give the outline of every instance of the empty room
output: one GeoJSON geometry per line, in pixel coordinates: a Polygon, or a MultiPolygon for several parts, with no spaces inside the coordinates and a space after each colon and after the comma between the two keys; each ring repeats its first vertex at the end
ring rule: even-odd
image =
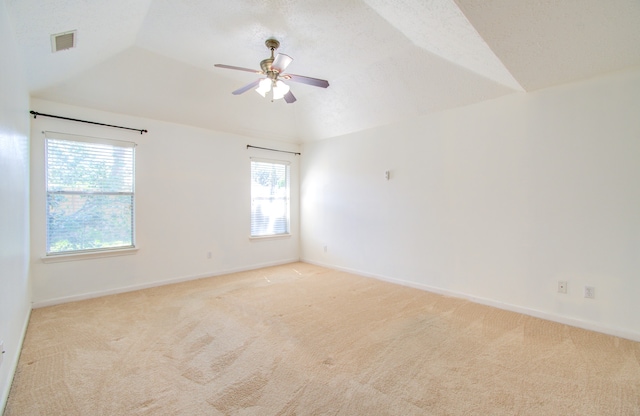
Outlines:
{"type": "Polygon", "coordinates": [[[636,0],[237,0],[111,0],[0,0],[0,414],[22,415],[640,415],[640,3],[636,0]]]}

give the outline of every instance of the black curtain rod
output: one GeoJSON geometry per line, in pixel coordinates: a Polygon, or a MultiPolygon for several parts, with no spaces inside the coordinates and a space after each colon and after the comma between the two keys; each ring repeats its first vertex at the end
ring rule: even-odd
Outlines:
{"type": "Polygon", "coordinates": [[[145,129],[138,129],[127,127],[113,125],[95,122],[65,117],[47,114],[37,112],[33,111],[29,113],[34,115],[34,120],[38,116],[42,116],[61,119],[66,120],[85,123],[103,126],[124,129],[138,131],[142,134],[149,132],[145,129]]]}
{"type": "Polygon", "coordinates": [[[301,153],[288,151],[281,150],[268,148],[260,147],[249,145],[247,145],[247,149],[250,148],[255,148],[259,149],[272,151],[286,153],[297,155],[301,155],[301,153]]]}

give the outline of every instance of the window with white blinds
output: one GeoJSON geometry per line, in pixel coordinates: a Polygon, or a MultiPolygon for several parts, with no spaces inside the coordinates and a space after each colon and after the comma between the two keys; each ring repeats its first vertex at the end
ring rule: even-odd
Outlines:
{"type": "Polygon", "coordinates": [[[290,214],[290,171],[288,162],[251,159],[251,237],[285,235],[289,234],[290,214]]]}
{"type": "Polygon", "coordinates": [[[110,249],[134,248],[134,203],[135,143],[91,138],[50,132],[46,132],[47,236],[46,250],[47,255],[72,253],[110,249]]]}

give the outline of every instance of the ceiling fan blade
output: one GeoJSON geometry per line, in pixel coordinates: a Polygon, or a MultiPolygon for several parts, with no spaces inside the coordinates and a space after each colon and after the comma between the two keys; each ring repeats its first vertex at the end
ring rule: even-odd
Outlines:
{"type": "Polygon", "coordinates": [[[306,84],[319,87],[326,88],[329,86],[329,82],[325,80],[292,74],[281,74],[281,78],[287,79],[292,81],[306,84]]]}
{"type": "Polygon", "coordinates": [[[233,95],[239,95],[253,88],[256,88],[259,84],[262,79],[258,79],[253,82],[232,92],[233,95]]]}
{"type": "Polygon", "coordinates": [[[255,70],[241,67],[233,66],[222,64],[215,64],[214,66],[216,67],[228,69],[237,70],[254,73],[258,74],[262,74],[262,71],[255,70]]]}
{"type": "Polygon", "coordinates": [[[292,103],[296,101],[297,100],[295,96],[290,91],[286,93],[283,98],[288,103],[292,103]]]}
{"type": "Polygon", "coordinates": [[[273,63],[272,61],[271,67],[272,69],[277,71],[281,74],[286,68],[293,60],[294,59],[289,56],[284,54],[278,53],[275,57],[273,63]]]}

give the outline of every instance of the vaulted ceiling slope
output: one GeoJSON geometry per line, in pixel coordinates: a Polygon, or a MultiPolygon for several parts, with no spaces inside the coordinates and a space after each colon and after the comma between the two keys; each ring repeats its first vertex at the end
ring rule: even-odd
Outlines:
{"type": "Polygon", "coordinates": [[[526,92],[640,65],[640,0],[232,0],[120,0],[98,1],[74,0],[4,0],[24,60],[31,96],[63,103],[157,119],[250,136],[300,142],[333,137],[437,111],[491,99],[507,94],[526,92]],[[259,69],[259,62],[270,54],[263,42],[273,36],[281,42],[279,51],[294,57],[289,72],[330,80],[328,90],[290,82],[298,101],[290,105],[281,100],[273,102],[250,91],[237,97],[230,92],[257,79],[255,75],[213,67],[217,63],[259,69]],[[50,35],[77,29],[77,45],[73,49],[52,53],[50,35]]]}

